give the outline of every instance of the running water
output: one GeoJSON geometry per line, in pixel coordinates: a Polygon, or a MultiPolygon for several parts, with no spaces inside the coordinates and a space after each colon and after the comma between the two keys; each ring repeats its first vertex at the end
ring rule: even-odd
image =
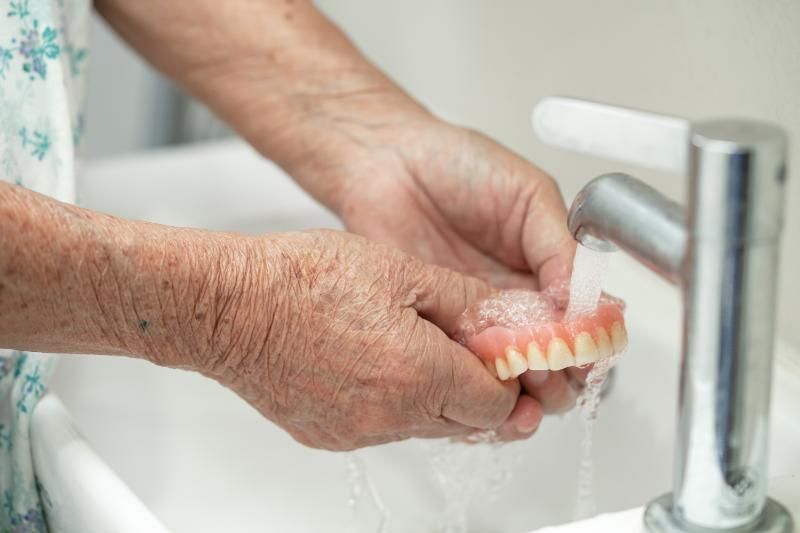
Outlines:
{"type": "Polygon", "coordinates": [[[509,480],[519,455],[514,458],[504,457],[501,453],[502,443],[493,431],[484,431],[471,435],[465,443],[448,440],[422,441],[430,460],[432,469],[444,499],[442,512],[434,529],[440,533],[466,533],[468,529],[468,519],[467,512],[478,497],[482,501],[495,501],[501,490],[509,480]]]}
{"type": "MultiPolygon", "coordinates": [[[[593,493],[593,475],[592,446],[594,422],[597,416],[601,394],[609,371],[616,363],[619,353],[610,357],[597,361],[587,377],[586,384],[577,401],[583,425],[578,475],[578,487],[574,514],[576,519],[587,518],[596,514],[596,508],[593,493]]],[[[575,257],[570,287],[570,297],[566,313],[567,320],[595,311],[602,290],[602,284],[608,265],[608,254],[594,251],[579,244],[575,257]]]]}
{"type": "Polygon", "coordinates": [[[346,455],[347,477],[350,493],[347,503],[354,515],[354,533],[358,532],[359,528],[358,517],[364,515],[363,507],[360,503],[365,502],[373,507],[377,517],[377,525],[367,531],[378,533],[387,533],[389,524],[390,514],[388,509],[383,503],[378,491],[368,473],[361,456],[355,451],[346,455]]]}
{"type": "Polygon", "coordinates": [[[565,317],[565,322],[583,315],[590,314],[595,311],[602,289],[602,285],[608,266],[609,254],[595,251],[581,245],[578,246],[573,263],[572,276],[570,282],[570,295],[565,317]]]}
{"type": "Polygon", "coordinates": [[[578,479],[578,486],[574,516],[576,520],[591,517],[596,514],[596,508],[593,491],[593,467],[592,452],[594,423],[596,419],[603,387],[609,372],[616,363],[621,354],[615,354],[610,357],[598,361],[588,375],[586,385],[578,399],[578,406],[583,424],[583,436],[581,442],[581,454],[579,462],[578,479]]]}
{"type": "MultiPolygon", "coordinates": [[[[439,533],[468,533],[468,519],[467,512],[478,497],[482,501],[495,501],[511,475],[514,468],[523,457],[515,455],[511,458],[502,455],[500,451],[502,444],[492,430],[473,434],[464,442],[447,439],[420,440],[420,445],[428,457],[433,476],[443,498],[441,511],[432,531],[439,533]]],[[[346,454],[347,479],[349,487],[349,497],[347,503],[353,514],[352,533],[388,533],[390,529],[390,514],[369,474],[362,456],[357,451],[346,454]]]]}

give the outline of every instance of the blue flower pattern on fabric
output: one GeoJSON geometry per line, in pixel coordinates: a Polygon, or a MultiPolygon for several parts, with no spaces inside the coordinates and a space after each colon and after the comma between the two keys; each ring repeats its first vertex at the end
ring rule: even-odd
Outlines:
{"type": "MultiPolygon", "coordinates": [[[[0,0],[0,179],[49,195],[66,202],[74,201],[73,162],[85,128],[83,111],[85,79],[84,73],[88,58],[87,39],[91,0],[0,0]]],[[[0,533],[44,533],[48,531],[47,517],[52,505],[46,490],[36,479],[31,456],[30,425],[35,406],[44,394],[56,360],[54,356],[0,349],[0,533]]]]}
{"type": "Polygon", "coordinates": [[[0,533],[38,533],[47,532],[47,526],[43,510],[40,505],[36,508],[28,509],[23,514],[15,510],[13,495],[10,490],[4,491],[3,511],[8,517],[9,527],[0,530],[0,533]]]}
{"type": "Polygon", "coordinates": [[[40,161],[44,159],[50,147],[50,139],[48,135],[44,133],[35,130],[29,133],[27,128],[22,128],[19,132],[23,148],[31,147],[31,152],[29,153],[40,161]]]}
{"type": "Polygon", "coordinates": [[[31,29],[21,31],[23,38],[20,43],[18,50],[21,55],[28,60],[22,65],[25,72],[33,72],[39,75],[42,79],[46,78],[47,72],[47,68],[46,59],[56,59],[60,53],[60,48],[55,42],[56,36],[56,32],[53,28],[47,27],[40,32],[38,20],[34,20],[31,29]]]}
{"type": "Polygon", "coordinates": [[[11,450],[12,441],[11,440],[11,433],[10,428],[6,428],[4,424],[0,424],[0,449],[11,450]]]}
{"type": "Polygon", "coordinates": [[[86,60],[88,56],[88,50],[85,48],[76,48],[70,44],[64,45],[64,50],[67,54],[69,58],[72,75],[76,77],[80,75],[80,70],[82,65],[86,60]]]}
{"type": "Polygon", "coordinates": [[[6,47],[0,48],[0,77],[4,77],[11,67],[15,53],[21,57],[21,69],[29,74],[31,81],[37,76],[43,80],[47,78],[47,60],[56,60],[61,53],[61,48],[56,41],[58,34],[54,28],[49,26],[42,26],[38,18],[33,18],[29,6],[29,0],[10,1],[10,7],[6,17],[18,19],[21,26],[19,30],[19,37],[12,38],[10,44],[6,47]]]}
{"type": "Polygon", "coordinates": [[[32,373],[25,373],[23,380],[22,392],[16,403],[17,410],[22,413],[26,413],[30,412],[30,399],[39,400],[45,389],[39,367],[37,366],[32,373]]]}
{"type": "MultiPolygon", "coordinates": [[[[3,358],[5,363],[0,368],[0,401],[16,398],[11,418],[0,423],[0,465],[8,462],[10,458],[18,456],[19,446],[29,447],[28,430],[30,421],[29,416],[37,402],[45,392],[45,378],[53,368],[48,357],[24,352],[13,351],[10,357],[3,358]]],[[[43,533],[47,531],[44,510],[39,494],[41,490],[32,474],[31,464],[17,465],[12,462],[10,470],[12,483],[10,487],[5,487],[2,493],[2,513],[0,517],[0,533],[43,533]]]]}

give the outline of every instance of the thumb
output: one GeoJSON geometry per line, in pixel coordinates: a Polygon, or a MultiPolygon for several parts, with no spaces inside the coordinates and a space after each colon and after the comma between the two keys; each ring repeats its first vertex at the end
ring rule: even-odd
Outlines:
{"type": "Polygon", "coordinates": [[[426,366],[418,374],[424,382],[420,389],[432,392],[422,396],[432,402],[428,409],[448,420],[470,428],[483,429],[494,429],[499,427],[506,421],[513,410],[519,397],[520,385],[517,380],[501,382],[489,373],[479,359],[465,347],[449,338],[443,331],[427,321],[419,320],[420,325],[412,335],[410,344],[419,355],[419,360],[426,366]]]}
{"type": "Polygon", "coordinates": [[[418,268],[413,307],[424,320],[420,329],[426,340],[420,344],[435,352],[424,358],[436,370],[425,373],[434,380],[433,388],[443,393],[436,395],[441,403],[437,409],[446,419],[474,428],[491,429],[499,427],[508,417],[515,405],[519,394],[519,381],[500,382],[487,371],[480,359],[463,346],[450,338],[456,333],[460,318],[467,308],[492,294],[494,290],[490,285],[478,279],[445,268],[416,263],[418,268]]]}
{"type": "Polygon", "coordinates": [[[451,336],[457,331],[459,324],[459,319],[466,309],[475,303],[488,297],[496,290],[482,280],[441,267],[419,263],[415,283],[415,300],[412,306],[422,318],[426,319],[451,336]]]}
{"type": "Polygon", "coordinates": [[[556,281],[568,279],[571,272],[576,243],[568,229],[566,208],[557,184],[553,179],[545,175],[536,182],[536,186],[532,190],[522,231],[523,253],[530,268],[537,276],[540,288],[544,288],[556,281]]]}

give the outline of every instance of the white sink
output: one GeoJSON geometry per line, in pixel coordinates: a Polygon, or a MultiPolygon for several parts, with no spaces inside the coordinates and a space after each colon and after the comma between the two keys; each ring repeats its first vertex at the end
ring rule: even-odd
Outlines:
{"type": "MultiPolygon", "coordinates": [[[[374,513],[359,513],[357,519],[348,505],[347,456],[303,448],[228,390],[196,374],[162,368],[127,358],[65,356],[52,385],[93,447],[171,532],[334,532],[375,530],[374,513]]],[[[596,427],[594,453],[597,510],[607,512],[637,507],[670,488],[680,331],[680,305],[678,292],[621,255],[613,258],[607,289],[628,301],[629,351],[621,362],[611,394],[604,400],[596,427]]],[[[335,219],[303,194],[282,173],[241,144],[231,142],[147,154],[95,164],[87,168],[82,187],[83,205],[123,216],[170,224],[249,232],[263,232],[338,225],[335,219]]],[[[499,453],[507,460],[518,458],[514,474],[493,502],[479,496],[469,503],[470,532],[520,532],[571,521],[575,500],[581,426],[575,414],[546,420],[533,440],[504,447],[499,453]]],[[[421,444],[407,441],[360,452],[376,488],[391,513],[388,532],[434,531],[443,499],[421,444]]],[[[800,371],[781,344],[775,386],[771,451],[771,477],[800,473],[800,422],[793,409],[800,404],[800,371]]]]}

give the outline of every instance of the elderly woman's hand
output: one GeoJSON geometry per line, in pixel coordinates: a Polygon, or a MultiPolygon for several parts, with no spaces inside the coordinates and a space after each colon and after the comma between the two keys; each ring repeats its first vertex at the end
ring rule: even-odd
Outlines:
{"type": "MultiPolygon", "coordinates": [[[[243,266],[228,300],[221,308],[202,371],[238,392],[257,409],[306,445],[338,450],[354,448],[413,437],[462,436],[476,429],[496,428],[507,419],[518,397],[518,384],[502,384],[493,378],[474,355],[447,336],[468,303],[486,295],[489,288],[479,280],[425,264],[396,250],[347,233],[324,231],[268,237],[263,243],[262,250],[242,257],[243,266]],[[255,263],[261,261],[268,266],[268,277],[255,263]]],[[[542,411],[525,414],[531,430],[538,423],[542,411]]]]}
{"type": "Polygon", "coordinates": [[[0,181],[0,347],[35,351],[134,355],[162,365],[195,370],[222,382],[306,445],[334,449],[347,449],[412,437],[462,436],[478,429],[499,428],[502,433],[532,431],[539,423],[542,411],[528,406],[510,417],[516,426],[503,425],[515,408],[519,383],[501,383],[492,377],[477,357],[449,337],[465,307],[492,291],[484,282],[440,267],[430,266],[397,250],[348,233],[332,231],[247,236],[170,227],[118,219],[60,203],[0,181]]]}
{"type": "MultiPolygon", "coordinates": [[[[576,243],[567,230],[565,206],[555,181],[547,174],[482,134],[447,124],[433,118],[422,118],[410,129],[408,124],[371,132],[354,151],[366,152],[363,145],[372,146],[373,157],[352,157],[342,173],[344,183],[337,204],[349,229],[379,241],[392,244],[427,261],[478,277],[498,287],[539,289],[569,278],[576,243]],[[392,209],[382,208],[381,198],[391,198],[392,209]]],[[[570,368],[562,371],[525,373],[520,378],[524,392],[537,400],[546,412],[561,412],[573,406],[589,369],[570,368]]]]}

